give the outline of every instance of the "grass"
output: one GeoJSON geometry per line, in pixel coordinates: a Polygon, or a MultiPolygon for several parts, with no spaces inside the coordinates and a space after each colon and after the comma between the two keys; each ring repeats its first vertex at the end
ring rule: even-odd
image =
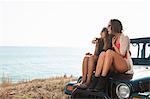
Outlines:
{"type": "Polygon", "coordinates": [[[3,74],[2,81],[0,89],[0,99],[31,99],[69,99],[69,96],[65,94],[64,93],[64,88],[65,86],[68,82],[76,80],[76,78],[72,76],[71,77],[67,77],[67,75],[65,75],[61,77],[53,77],[45,79],[35,79],[31,81],[13,84],[8,76],[4,75],[3,74]]]}
{"type": "Polygon", "coordinates": [[[4,74],[3,72],[3,75],[1,79],[1,82],[0,87],[7,87],[12,85],[12,82],[9,76],[4,74]]]}

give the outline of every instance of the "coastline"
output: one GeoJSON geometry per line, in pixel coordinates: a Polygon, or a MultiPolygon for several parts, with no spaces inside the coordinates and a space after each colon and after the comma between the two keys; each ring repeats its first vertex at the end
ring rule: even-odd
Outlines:
{"type": "Polygon", "coordinates": [[[0,86],[0,99],[2,98],[3,99],[69,99],[69,96],[65,94],[64,93],[64,88],[67,82],[72,81],[73,81],[77,78],[73,77],[66,77],[64,74],[64,77],[56,77],[45,79],[37,79],[27,82],[18,83],[12,84],[8,86],[2,87],[4,86],[0,86]]]}

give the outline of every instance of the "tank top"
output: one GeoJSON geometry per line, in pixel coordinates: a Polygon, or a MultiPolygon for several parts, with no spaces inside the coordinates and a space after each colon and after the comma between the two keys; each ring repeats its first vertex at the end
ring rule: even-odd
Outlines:
{"type": "MultiPolygon", "coordinates": [[[[120,49],[120,40],[117,40],[115,44],[118,49],[120,49]]],[[[127,59],[127,53],[124,53],[126,54],[122,57],[125,58],[127,59]]]]}

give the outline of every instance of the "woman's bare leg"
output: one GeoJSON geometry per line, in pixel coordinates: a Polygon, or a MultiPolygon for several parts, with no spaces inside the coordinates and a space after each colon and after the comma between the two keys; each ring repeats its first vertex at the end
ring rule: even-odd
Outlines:
{"type": "Polygon", "coordinates": [[[106,76],[108,73],[112,65],[113,67],[114,65],[114,69],[119,72],[122,73],[128,70],[128,66],[126,62],[123,58],[122,56],[115,52],[111,50],[107,50],[106,52],[105,59],[102,72],[101,76],[106,76]]]}
{"type": "Polygon", "coordinates": [[[95,63],[97,60],[97,56],[96,55],[92,55],[89,59],[88,64],[88,74],[87,79],[85,84],[88,85],[90,84],[93,72],[95,68],[95,63]]]}
{"type": "Polygon", "coordinates": [[[99,56],[97,63],[95,75],[97,77],[99,77],[101,73],[103,66],[105,59],[104,61],[105,57],[105,52],[101,52],[101,54],[99,56]]]}
{"type": "Polygon", "coordinates": [[[86,55],[83,60],[82,67],[82,83],[86,82],[87,75],[88,71],[88,65],[89,57],[91,56],[87,55],[86,55]]]}

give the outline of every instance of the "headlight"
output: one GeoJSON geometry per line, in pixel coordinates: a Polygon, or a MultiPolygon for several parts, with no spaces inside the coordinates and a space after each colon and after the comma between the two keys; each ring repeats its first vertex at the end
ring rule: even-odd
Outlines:
{"type": "Polygon", "coordinates": [[[116,93],[119,99],[121,99],[128,98],[130,94],[130,89],[128,85],[124,83],[119,83],[121,84],[117,85],[116,89],[116,93]]]}
{"type": "Polygon", "coordinates": [[[67,86],[66,90],[67,89],[69,91],[73,91],[73,86],[67,86]]]}
{"type": "Polygon", "coordinates": [[[147,97],[147,99],[150,99],[150,93],[147,97]]]}

